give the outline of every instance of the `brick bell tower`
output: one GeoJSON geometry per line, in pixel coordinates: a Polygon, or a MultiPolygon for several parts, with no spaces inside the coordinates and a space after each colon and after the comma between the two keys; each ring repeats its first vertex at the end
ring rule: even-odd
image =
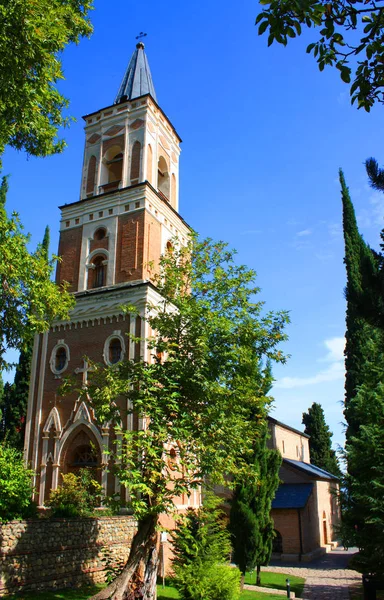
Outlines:
{"type": "MultiPolygon", "coordinates": [[[[35,495],[40,507],[44,507],[51,489],[56,489],[60,481],[60,475],[84,467],[93,467],[106,493],[124,493],[108,468],[108,450],[114,442],[114,429],[108,424],[101,428],[96,423],[91,407],[74,393],[62,399],[57,393],[62,377],[69,374],[77,377],[80,383],[86,383],[89,369],[85,357],[109,365],[126,358],[146,356],[147,350],[143,344],[136,344],[127,337],[127,332],[144,337],[148,334],[144,320],[124,315],[120,307],[127,303],[136,305],[142,315],[147,304],[161,300],[151,280],[151,263],[156,264],[172,238],[176,236],[184,243],[190,230],[178,213],[180,137],[158,103],[143,43],[139,41],[132,56],[113,105],[104,108],[85,116],[85,147],[79,200],[61,207],[59,254],[61,258],[57,271],[57,283],[68,282],[77,302],[68,321],[54,323],[49,331],[35,337],[25,439],[25,457],[35,471],[35,495]]],[[[123,427],[134,428],[141,427],[134,415],[128,415],[122,410],[123,427]]]]}

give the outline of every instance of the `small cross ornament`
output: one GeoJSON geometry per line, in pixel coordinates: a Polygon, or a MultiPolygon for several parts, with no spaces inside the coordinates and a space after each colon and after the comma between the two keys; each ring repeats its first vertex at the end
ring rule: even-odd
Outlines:
{"type": "Polygon", "coordinates": [[[76,368],[75,371],[76,374],[82,373],[82,387],[85,388],[87,387],[88,376],[88,372],[91,372],[95,370],[89,365],[87,359],[83,359],[83,368],[76,368]]]}

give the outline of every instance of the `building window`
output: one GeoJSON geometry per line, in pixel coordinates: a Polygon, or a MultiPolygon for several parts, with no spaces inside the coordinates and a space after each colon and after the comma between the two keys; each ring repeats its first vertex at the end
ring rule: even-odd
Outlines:
{"type": "Polygon", "coordinates": [[[282,444],[282,449],[284,455],[285,452],[285,444],[283,439],[282,444]]]}
{"type": "Polygon", "coordinates": [[[115,365],[122,361],[124,357],[125,353],[125,345],[124,338],[120,331],[114,331],[105,341],[104,345],[103,356],[105,363],[110,366],[115,365]]]}
{"type": "Polygon", "coordinates": [[[51,370],[55,375],[59,375],[67,368],[70,357],[69,354],[69,348],[64,342],[64,340],[59,340],[55,346],[52,351],[50,359],[50,364],[51,370]]]}
{"type": "Polygon", "coordinates": [[[121,358],[122,353],[122,349],[121,342],[119,338],[114,338],[110,341],[109,348],[109,361],[111,364],[115,364],[119,362],[121,358]]]}
{"type": "Polygon", "coordinates": [[[98,463],[97,455],[90,445],[84,445],[86,446],[81,446],[76,449],[74,453],[73,462],[71,466],[75,468],[90,468],[97,467],[98,463]]]}
{"type": "Polygon", "coordinates": [[[160,156],[158,163],[158,180],[157,187],[159,192],[168,200],[170,196],[170,180],[167,163],[164,157],[160,156]]]}
{"type": "Polygon", "coordinates": [[[100,256],[95,258],[93,262],[94,268],[93,288],[98,288],[104,286],[106,281],[106,267],[104,257],[100,256]]]}
{"type": "Polygon", "coordinates": [[[59,347],[56,353],[55,362],[55,370],[58,372],[64,370],[67,360],[67,356],[66,349],[63,347],[59,347]]]}
{"type": "Polygon", "coordinates": [[[94,234],[94,240],[100,241],[106,237],[106,233],[107,233],[105,228],[100,228],[96,230],[94,234]]]}

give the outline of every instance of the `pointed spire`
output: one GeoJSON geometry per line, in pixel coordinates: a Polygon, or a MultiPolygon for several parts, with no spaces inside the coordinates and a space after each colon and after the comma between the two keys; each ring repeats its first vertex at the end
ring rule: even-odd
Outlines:
{"type": "Polygon", "coordinates": [[[131,58],[125,73],[117,95],[114,102],[116,104],[126,100],[131,100],[146,94],[150,94],[156,102],[157,100],[156,95],[147,58],[144,49],[144,44],[139,41],[131,58]]]}

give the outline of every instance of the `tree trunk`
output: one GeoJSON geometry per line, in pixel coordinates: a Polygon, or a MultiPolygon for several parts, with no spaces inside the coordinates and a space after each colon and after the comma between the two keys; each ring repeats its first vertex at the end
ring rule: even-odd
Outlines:
{"type": "Polygon", "coordinates": [[[256,584],[257,586],[261,586],[261,580],[260,573],[261,569],[260,565],[257,565],[256,570],[256,584]]]}
{"type": "Polygon", "coordinates": [[[107,587],[91,598],[91,600],[156,600],[156,586],[158,563],[159,562],[157,548],[157,534],[156,529],[157,517],[151,516],[139,523],[138,529],[133,539],[129,557],[127,562],[121,574],[110,584],[107,587]]]}

